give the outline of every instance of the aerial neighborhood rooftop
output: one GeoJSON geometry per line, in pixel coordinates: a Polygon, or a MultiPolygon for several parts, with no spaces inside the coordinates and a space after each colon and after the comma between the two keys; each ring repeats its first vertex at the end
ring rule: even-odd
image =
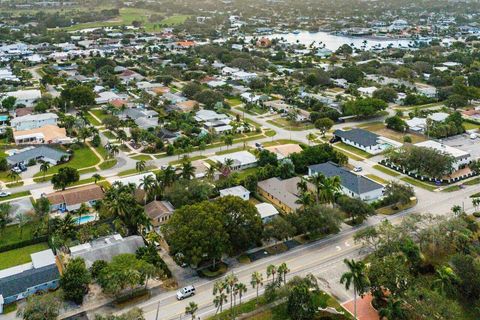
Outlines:
{"type": "Polygon", "coordinates": [[[154,320],[160,319],[337,319],[341,320],[480,319],[480,257],[478,246],[480,203],[480,2],[476,1],[321,1],[135,1],[110,3],[103,1],[0,1],[0,319],[154,320]]]}

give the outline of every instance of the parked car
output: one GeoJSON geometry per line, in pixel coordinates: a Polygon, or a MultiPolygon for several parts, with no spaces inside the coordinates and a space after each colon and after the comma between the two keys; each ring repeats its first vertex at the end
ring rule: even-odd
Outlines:
{"type": "Polygon", "coordinates": [[[11,192],[5,191],[1,191],[0,193],[0,197],[6,197],[11,195],[11,192]]]}
{"type": "Polygon", "coordinates": [[[17,167],[14,167],[10,170],[17,173],[22,173],[23,172],[20,168],[16,166],[17,167]]]}
{"type": "Polygon", "coordinates": [[[341,140],[339,137],[333,136],[335,137],[333,137],[329,140],[330,144],[331,142],[332,144],[337,142],[341,140]]]}
{"type": "Polygon", "coordinates": [[[356,166],[358,167],[354,167],[353,171],[356,172],[361,172],[363,170],[362,167],[356,166]]]}
{"type": "Polygon", "coordinates": [[[192,285],[190,285],[179,290],[176,295],[177,296],[177,300],[182,300],[191,296],[195,295],[195,291],[196,291],[195,287],[192,285]]]}

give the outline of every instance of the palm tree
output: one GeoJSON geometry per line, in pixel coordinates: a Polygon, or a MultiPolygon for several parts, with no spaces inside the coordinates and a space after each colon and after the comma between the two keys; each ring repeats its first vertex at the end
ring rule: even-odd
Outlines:
{"type": "Polygon", "coordinates": [[[234,308],[233,301],[234,289],[237,283],[238,283],[238,279],[232,271],[232,273],[226,276],[224,281],[225,281],[226,292],[230,294],[230,309],[233,314],[233,306],[234,308]]]}
{"type": "Polygon", "coordinates": [[[393,298],[389,298],[387,302],[386,306],[385,306],[379,310],[379,313],[380,319],[397,320],[404,319],[405,317],[405,313],[403,309],[403,303],[401,300],[397,300],[393,298]]]}
{"type": "Polygon", "coordinates": [[[127,135],[124,130],[118,130],[115,132],[117,136],[117,138],[122,145],[128,138],[127,135]]]}
{"type": "Polygon", "coordinates": [[[141,172],[143,172],[145,170],[146,166],[146,161],[144,160],[140,160],[136,162],[136,171],[141,172]]]}
{"type": "Polygon", "coordinates": [[[250,283],[252,286],[252,288],[256,288],[256,298],[258,304],[259,288],[261,286],[263,286],[263,274],[259,272],[254,272],[251,277],[251,281],[250,283]]]}
{"type": "Polygon", "coordinates": [[[145,193],[144,202],[144,204],[146,204],[148,197],[152,190],[155,185],[155,178],[150,174],[146,175],[140,180],[140,184],[139,187],[143,189],[145,193]]]}
{"type": "Polygon", "coordinates": [[[227,302],[227,296],[224,291],[226,290],[226,283],[223,281],[216,281],[214,284],[213,289],[213,293],[216,297],[214,300],[214,304],[216,305],[217,309],[217,313],[219,311],[218,310],[223,311],[223,304],[227,302]]]}
{"type": "Polygon", "coordinates": [[[297,183],[297,189],[300,194],[304,193],[308,191],[308,185],[306,180],[302,179],[297,183]]]}
{"type": "Polygon", "coordinates": [[[191,315],[191,319],[194,320],[195,316],[195,314],[198,310],[198,306],[195,302],[191,302],[186,306],[185,311],[185,313],[191,315]]]}
{"type": "Polygon", "coordinates": [[[454,205],[451,209],[452,213],[454,213],[455,216],[459,216],[462,212],[462,207],[458,205],[454,205]]]}
{"type": "Polygon", "coordinates": [[[472,205],[473,205],[476,212],[478,211],[478,208],[480,204],[480,198],[476,197],[477,198],[473,198],[472,201],[472,205]]]}
{"type": "Polygon", "coordinates": [[[442,266],[442,267],[436,270],[436,278],[432,283],[432,288],[436,290],[441,294],[445,294],[451,289],[453,285],[457,280],[457,276],[451,267],[447,266],[442,266]]]}
{"type": "Polygon", "coordinates": [[[271,275],[272,277],[272,282],[275,282],[275,275],[277,272],[277,267],[274,265],[268,265],[267,268],[267,280],[271,275]]]}
{"type": "Polygon", "coordinates": [[[152,230],[153,231],[148,232],[146,236],[145,235],[145,240],[150,244],[160,243],[161,239],[161,236],[156,232],[152,230]]]}
{"type": "Polygon", "coordinates": [[[20,177],[19,173],[14,171],[10,171],[7,176],[16,183],[19,179],[20,177]]]}
{"type": "Polygon", "coordinates": [[[365,264],[361,261],[355,262],[352,258],[352,260],[345,259],[344,262],[348,267],[349,271],[345,273],[341,276],[340,283],[345,285],[346,290],[349,290],[351,285],[353,285],[354,295],[354,319],[357,319],[357,304],[356,306],[357,294],[362,295],[365,291],[369,284],[369,280],[365,273],[365,264]]]}
{"type": "Polygon", "coordinates": [[[50,163],[48,162],[43,162],[40,166],[40,170],[43,174],[43,180],[45,180],[46,173],[47,173],[50,167],[50,163]]]}
{"type": "Polygon", "coordinates": [[[314,185],[316,198],[317,203],[327,203],[332,204],[335,202],[335,198],[341,188],[341,182],[339,177],[337,176],[328,177],[328,178],[321,174],[317,173],[310,177],[310,182],[314,185]]]}
{"type": "Polygon", "coordinates": [[[113,144],[108,144],[109,146],[107,150],[109,151],[110,158],[111,156],[112,158],[116,156],[119,152],[120,151],[118,146],[113,144]]]}
{"type": "Polygon", "coordinates": [[[303,193],[301,193],[297,200],[294,202],[301,205],[304,207],[306,207],[312,204],[312,197],[311,193],[307,192],[303,193]]]}
{"type": "Polygon", "coordinates": [[[182,165],[182,170],[180,175],[183,179],[190,180],[190,179],[195,177],[195,168],[191,163],[191,161],[184,161],[182,165]]]}
{"type": "Polygon", "coordinates": [[[241,301],[243,294],[247,292],[247,286],[243,283],[238,283],[236,286],[236,290],[239,297],[239,306],[241,303],[241,301]]]}
{"type": "Polygon", "coordinates": [[[97,173],[96,173],[92,175],[93,180],[94,178],[94,182],[96,185],[98,181],[102,179],[101,175],[97,173]]]}
{"type": "Polygon", "coordinates": [[[163,179],[163,183],[164,187],[167,187],[172,185],[176,178],[175,175],[175,170],[170,164],[169,167],[168,165],[164,171],[163,169],[163,175],[162,173],[163,179]]]}
{"type": "Polygon", "coordinates": [[[290,270],[287,266],[286,263],[282,263],[278,268],[279,280],[280,282],[283,278],[284,285],[286,285],[286,274],[291,271],[290,270]]]}
{"type": "Polygon", "coordinates": [[[80,206],[80,207],[76,212],[79,217],[78,222],[79,225],[81,223],[81,219],[82,215],[84,215],[88,214],[89,210],[86,204],[84,203],[83,202],[80,206]]]}
{"type": "Polygon", "coordinates": [[[210,165],[207,170],[205,174],[205,177],[210,180],[213,180],[215,176],[216,168],[214,165],[210,165]]]}

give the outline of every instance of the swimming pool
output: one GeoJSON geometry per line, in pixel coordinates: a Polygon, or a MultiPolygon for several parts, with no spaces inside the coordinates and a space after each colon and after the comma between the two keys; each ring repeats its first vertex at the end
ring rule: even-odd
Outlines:
{"type": "Polygon", "coordinates": [[[0,122],[3,122],[8,120],[10,118],[8,116],[4,115],[0,115],[0,122]]]}
{"type": "Polygon", "coordinates": [[[93,215],[84,215],[86,216],[76,217],[75,219],[75,223],[78,224],[82,224],[94,221],[96,220],[96,217],[93,215]]]}

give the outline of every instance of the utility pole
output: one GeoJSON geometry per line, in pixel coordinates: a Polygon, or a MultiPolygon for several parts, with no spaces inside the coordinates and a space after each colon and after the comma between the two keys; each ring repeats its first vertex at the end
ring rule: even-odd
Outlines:
{"type": "Polygon", "coordinates": [[[156,313],[156,317],[155,320],[158,320],[159,312],[160,302],[159,300],[157,307],[156,313]]]}

